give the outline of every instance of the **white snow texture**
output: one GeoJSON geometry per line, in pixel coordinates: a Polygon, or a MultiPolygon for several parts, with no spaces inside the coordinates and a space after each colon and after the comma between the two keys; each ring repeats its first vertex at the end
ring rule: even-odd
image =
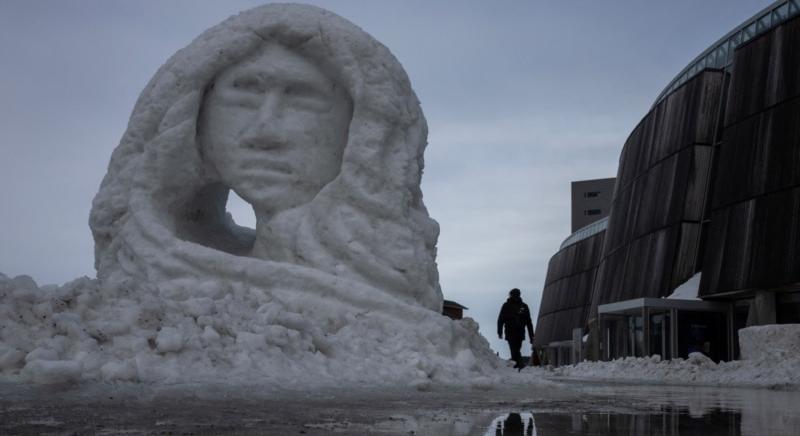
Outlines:
{"type": "Polygon", "coordinates": [[[432,383],[484,384],[500,363],[472,320],[453,321],[441,315],[442,299],[435,260],[438,225],[428,215],[419,190],[428,129],[417,99],[402,67],[387,49],[355,25],[323,9],[304,5],[274,4],[253,8],[208,30],[166,62],[143,90],[94,202],[89,220],[95,241],[97,279],[81,278],[62,286],[38,287],[30,277],[0,277],[0,373],[6,378],[51,383],[85,380],[166,382],[195,381],[265,383],[287,386],[402,383],[424,388],[432,383]],[[254,206],[257,222],[255,231],[236,226],[224,208],[230,189],[254,206]]]}
{"type": "Polygon", "coordinates": [[[700,300],[699,296],[699,286],[701,279],[703,273],[698,273],[674,289],[671,295],[665,298],[672,299],[695,300],[700,300]]]}
{"type": "Polygon", "coordinates": [[[739,330],[740,345],[742,360],[716,363],[701,353],[690,353],[688,359],[675,359],[664,361],[658,356],[644,357],[627,357],[608,362],[583,362],[575,365],[556,368],[544,376],[552,375],[574,379],[606,381],[612,380],[618,381],[673,384],[781,388],[800,389],[800,324],[784,324],[780,325],[754,326],[739,330]]]}

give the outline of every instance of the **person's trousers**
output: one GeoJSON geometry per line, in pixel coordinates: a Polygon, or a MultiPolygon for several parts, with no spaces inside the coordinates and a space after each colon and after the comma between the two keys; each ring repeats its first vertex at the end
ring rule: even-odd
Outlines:
{"type": "Polygon", "coordinates": [[[523,338],[507,338],[507,343],[508,341],[511,356],[512,360],[516,361],[517,366],[522,366],[521,347],[522,346],[523,338]]]}

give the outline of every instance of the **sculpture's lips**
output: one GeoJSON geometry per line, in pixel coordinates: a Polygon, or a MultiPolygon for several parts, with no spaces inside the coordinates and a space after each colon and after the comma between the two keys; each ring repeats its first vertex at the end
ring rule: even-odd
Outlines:
{"type": "Polygon", "coordinates": [[[282,172],[266,169],[262,169],[258,170],[253,170],[241,173],[239,178],[255,181],[262,183],[283,183],[295,181],[296,177],[289,173],[282,172]]]}
{"type": "Polygon", "coordinates": [[[239,164],[239,169],[246,173],[253,174],[272,173],[288,175],[294,173],[292,166],[287,163],[279,161],[263,159],[249,159],[239,164]]]}
{"type": "Polygon", "coordinates": [[[258,184],[291,183],[297,179],[295,173],[289,166],[277,165],[273,162],[262,162],[260,163],[251,163],[248,165],[240,165],[238,172],[238,178],[245,180],[249,180],[258,184]]]}

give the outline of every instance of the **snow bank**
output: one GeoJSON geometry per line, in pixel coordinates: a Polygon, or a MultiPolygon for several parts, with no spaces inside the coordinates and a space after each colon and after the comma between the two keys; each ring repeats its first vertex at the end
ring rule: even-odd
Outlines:
{"type": "Polygon", "coordinates": [[[608,362],[583,362],[576,365],[560,367],[544,372],[544,376],[588,380],[678,384],[683,385],[696,384],[720,386],[759,387],[786,387],[800,390],[800,325],[771,325],[745,328],[739,332],[743,360],[716,363],[701,353],[691,353],[688,359],[676,359],[664,361],[658,356],[642,358],[627,357],[608,362]]]}
{"type": "Polygon", "coordinates": [[[288,308],[257,289],[195,289],[197,295],[177,294],[172,290],[147,293],[111,286],[96,279],[82,278],[61,286],[38,287],[30,277],[22,276],[11,279],[0,274],[0,374],[5,381],[24,380],[40,383],[91,381],[165,383],[202,382],[281,386],[295,388],[355,384],[386,385],[410,385],[423,389],[438,383],[484,386],[491,384],[496,369],[501,363],[495,356],[471,319],[455,321],[443,316],[418,316],[403,320],[377,312],[347,312],[328,307],[327,322],[319,326],[298,315],[299,307],[288,308]]]}

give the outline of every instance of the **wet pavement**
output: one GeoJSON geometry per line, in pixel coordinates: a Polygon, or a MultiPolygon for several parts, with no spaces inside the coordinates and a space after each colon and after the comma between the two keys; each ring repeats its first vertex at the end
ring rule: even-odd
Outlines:
{"type": "Polygon", "coordinates": [[[492,435],[496,436],[549,435],[800,435],[800,392],[699,387],[637,386],[547,382],[503,389],[481,390],[437,388],[429,392],[360,388],[346,390],[326,389],[310,392],[257,388],[239,388],[187,385],[153,388],[138,386],[101,385],[47,387],[0,383],[0,434],[220,434],[321,435],[325,434],[356,435],[492,435]]]}

